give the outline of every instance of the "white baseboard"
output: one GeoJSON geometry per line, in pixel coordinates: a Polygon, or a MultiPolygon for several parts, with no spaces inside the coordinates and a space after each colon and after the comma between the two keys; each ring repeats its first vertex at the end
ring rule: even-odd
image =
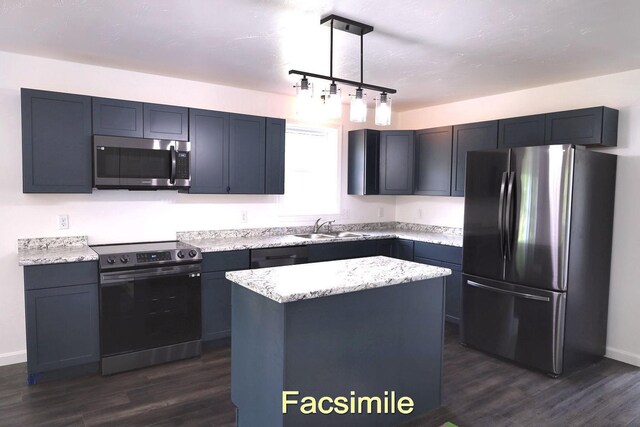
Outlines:
{"type": "Polygon", "coordinates": [[[26,354],[26,349],[21,351],[12,352],[0,354],[0,366],[10,365],[19,363],[26,362],[27,359],[26,354]]]}
{"type": "Polygon", "coordinates": [[[623,362],[629,364],[640,367],[640,355],[617,349],[610,347],[606,347],[606,352],[605,357],[623,362]]]}

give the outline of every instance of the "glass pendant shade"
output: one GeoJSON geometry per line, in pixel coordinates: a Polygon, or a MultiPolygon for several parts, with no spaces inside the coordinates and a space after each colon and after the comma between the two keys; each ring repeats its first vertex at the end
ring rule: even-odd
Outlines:
{"type": "Polygon", "coordinates": [[[350,113],[350,121],[358,123],[366,122],[367,116],[367,111],[366,98],[363,93],[362,89],[358,88],[355,95],[351,98],[350,113]]]}
{"type": "Polygon", "coordinates": [[[308,82],[308,80],[305,76],[301,81],[300,85],[296,85],[296,113],[302,116],[309,115],[313,107],[313,87],[312,83],[308,82]]]}
{"type": "Polygon", "coordinates": [[[333,119],[340,119],[342,115],[342,106],[341,91],[337,88],[335,83],[332,83],[328,94],[325,98],[325,107],[328,118],[333,119]]]}
{"type": "Polygon", "coordinates": [[[375,124],[381,126],[389,126],[391,123],[391,99],[386,93],[382,93],[376,101],[375,118],[375,124]]]}

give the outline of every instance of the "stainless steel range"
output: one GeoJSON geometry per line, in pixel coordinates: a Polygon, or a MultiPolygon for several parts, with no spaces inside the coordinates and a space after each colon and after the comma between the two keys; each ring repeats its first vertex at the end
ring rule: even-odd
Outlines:
{"type": "Polygon", "coordinates": [[[159,242],[91,246],[99,255],[100,317],[101,341],[101,373],[105,375],[201,355],[201,285],[200,281],[202,254],[197,247],[175,241],[159,242]]]}

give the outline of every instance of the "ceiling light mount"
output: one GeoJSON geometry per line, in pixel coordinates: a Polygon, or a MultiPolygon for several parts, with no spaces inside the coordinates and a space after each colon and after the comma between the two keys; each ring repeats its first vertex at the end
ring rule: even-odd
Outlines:
{"type": "MultiPolygon", "coordinates": [[[[386,100],[388,94],[395,94],[397,91],[391,88],[365,83],[363,79],[363,64],[364,60],[363,49],[363,36],[373,31],[374,27],[366,24],[332,14],[321,19],[320,24],[329,26],[331,28],[330,43],[330,74],[329,76],[298,70],[290,70],[288,74],[294,74],[303,76],[300,86],[309,84],[307,78],[313,78],[331,81],[330,90],[330,94],[336,94],[336,83],[339,83],[357,88],[355,98],[358,104],[358,116],[361,120],[362,116],[361,112],[364,107],[364,116],[366,119],[366,102],[363,97],[362,90],[365,89],[381,92],[381,100],[386,100]],[[345,79],[333,76],[333,30],[336,29],[352,34],[360,36],[360,81],[345,79]]],[[[354,117],[353,111],[354,105],[352,101],[352,122],[354,117]]],[[[385,105],[390,108],[390,103],[385,105]]]]}

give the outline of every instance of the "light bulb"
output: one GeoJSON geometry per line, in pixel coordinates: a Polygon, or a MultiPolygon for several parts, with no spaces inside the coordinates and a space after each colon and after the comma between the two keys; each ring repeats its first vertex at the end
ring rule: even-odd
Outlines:
{"type": "Polygon", "coordinates": [[[391,99],[384,91],[376,101],[375,120],[375,124],[381,126],[387,126],[391,124],[391,99]]]}
{"type": "Polygon", "coordinates": [[[359,123],[366,122],[367,110],[366,99],[362,89],[358,88],[355,95],[351,100],[350,113],[350,121],[359,123]]]}
{"type": "Polygon", "coordinates": [[[300,85],[296,85],[296,113],[302,116],[309,115],[312,109],[313,97],[313,86],[305,76],[301,81],[300,85]]]}

